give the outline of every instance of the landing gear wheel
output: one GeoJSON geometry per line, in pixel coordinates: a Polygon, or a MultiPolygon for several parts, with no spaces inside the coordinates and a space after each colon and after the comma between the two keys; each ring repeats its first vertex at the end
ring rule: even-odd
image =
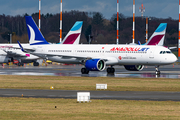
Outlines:
{"type": "Polygon", "coordinates": [[[34,66],[39,66],[39,63],[38,62],[34,62],[33,65],[34,66]]]}
{"type": "Polygon", "coordinates": [[[108,67],[107,69],[107,73],[110,74],[114,74],[115,70],[113,67],[108,67]]]}
{"type": "Polygon", "coordinates": [[[82,68],[81,71],[82,74],[88,74],[89,72],[90,71],[85,68],[82,68]]]}
{"type": "Polygon", "coordinates": [[[155,66],[155,73],[156,75],[160,75],[159,66],[155,66]]]}
{"type": "Polygon", "coordinates": [[[19,61],[18,66],[24,66],[24,63],[20,62],[19,61]]]}
{"type": "Polygon", "coordinates": [[[156,75],[160,75],[160,71],[155,71],[156,75]]]}

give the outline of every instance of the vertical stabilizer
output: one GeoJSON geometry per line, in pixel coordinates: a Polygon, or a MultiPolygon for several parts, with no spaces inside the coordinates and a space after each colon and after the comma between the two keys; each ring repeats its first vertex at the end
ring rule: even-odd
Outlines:
{"type": "Polygon", "coordinates": [[[163,46],[164,42],[165,35],[167,26],[167,23],[161,23],[159,26],[149,39],[145,45],[156,45],[163,46]]]}
{"type": "Polygon", "coordinates": [[[26,24],[28,33],[29,41],[30,45],[40,45],[49,44],[45,39],[42,34],[39,30],[36,24],[32,18],[31,16],[27,16],[25,17],[26,21],[26,24]]]}
{"type": "Polygon", "coordinates": [[[77,21],[68,33],[61,43],[62,44],[79,44],[81,34],[83,22],[81,21],[77,21]]]}

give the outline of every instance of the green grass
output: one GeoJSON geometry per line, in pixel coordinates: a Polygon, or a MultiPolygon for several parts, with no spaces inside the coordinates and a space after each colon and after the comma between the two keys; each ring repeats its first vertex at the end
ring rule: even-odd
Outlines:
{"type": "MultiPolygon", "coordinates": [[[[88,103],[77,103],[77,99],[61,99],[39,98],[25,98],[21,97],[17,98],[8,98],[2,97],[0,100],[0,120],[30,120],[35,119],[42,120],[40,119],[46,120],[53,119],[57,120],[61,119],[66,120],[85,120],[89,119],[112,120],[153,120],[176,120],[180,119],[180,102],[166,101],[144,101],[122,100],[95,100],[91,99],[92,102],[88,103]]],[[[0,88],[21,89],[50,89],[50,86],[52,86],[57,90],[95,90],[96,83],[108,83],[108,91],[180,91],[180,79],[151,78],[125,78],[103,77],[71,77],[49,76],[24,76],[4,75],[0,75],[0,88]]]]}
{"type": "Polygon", "coordinates": [[[57,90],[96,90],[96,83],[103,83],[108,85],[108,91],[180,91],[180,79],[176,79],[156,78],[124,78],[104,77],[72,77],[52,76],[22,76],[0,75],[0,88],[19,89],[48,89],[52,86],[57,90]]]}
{"type": "Polygon", "coordinates": [[[53,120],[57,119],[57,120],[61,119],[70,120],[80,120],[78,119],[85,120],[89,119],[112,120],[120,120],[118,119],[125,120],[161,120],[175,120],[180,119],[180,102],[164,101],[136,101],[114,100],[92,100],[92,102],[88,103],[77,103],[75,99],[59,99],[37,98],[1,98],[0,101],[1,104],[0,109],[0,119],[3,120],[10,120],[14,119],[21,120],[30,120],[34,119],[41,120],[41,119],[46,120],[53,119],[53,120]],[[56,106],[57,108],[54,107],[56,106]]]}

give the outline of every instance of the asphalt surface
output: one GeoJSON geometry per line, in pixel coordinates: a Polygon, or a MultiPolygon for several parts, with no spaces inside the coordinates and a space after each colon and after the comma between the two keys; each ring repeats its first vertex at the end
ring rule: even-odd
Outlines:
{"type": "Polygon", "coordinates": [[[132,91],[106,91],[102,90],[92,91],[80,91],[56,90],[36,90],[18,89],[0,89],[0,96],[3,97],[22,97],[23,94],[23,97],[27,97],[42,98],[64,98],[73,99],[77,99],[77,92],[90,92],[90,98],[93,99],[106,99],[125,100],[142,100],[161,101],[180,101],[180,92],[150,92],[132,91]]]}

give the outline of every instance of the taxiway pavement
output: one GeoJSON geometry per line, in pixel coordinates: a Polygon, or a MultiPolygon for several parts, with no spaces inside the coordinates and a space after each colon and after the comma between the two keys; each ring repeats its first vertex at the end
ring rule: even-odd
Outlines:
{"type": "Polygon", "coordinates": [[[132,91],[103,91],[105,90],[98,91],[100,90],[94,91],[79,91],[73,90],[75,91],[69,90],[36,90],[18,89],[0,89],[0,96],[3,97],[22,97],[23,94],[23,97],[27,97],[42,98],[64,98],[73,99],[77,99],[77,92],[90,92],[90,98],[93,99],[103,99],[128,100],[141,100],[166,101],[180,101],[180,92],[150,92],[132,91]]]}

